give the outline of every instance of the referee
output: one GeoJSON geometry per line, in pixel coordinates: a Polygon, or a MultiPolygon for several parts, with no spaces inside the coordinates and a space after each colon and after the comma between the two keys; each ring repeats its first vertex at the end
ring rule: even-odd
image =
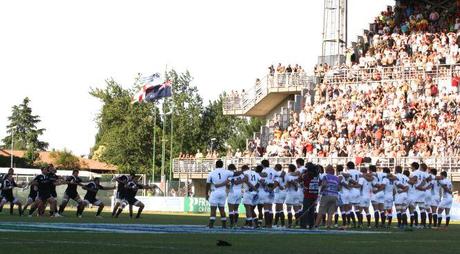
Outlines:
{"type": "Polygon", "coordinates": [[[304,229],[308,227],[309,229],[313,228],[315,220],[314,217],[314,213],[315,213],[318,196],[319,188],[319,179],[318,175],[319,175],[317,166],[311,163],[307,163],[305,172],[302,176],[302,180],[304,188],[304,193],[303,206],[302,217],[300,223],[300,227],[304,229]]]}

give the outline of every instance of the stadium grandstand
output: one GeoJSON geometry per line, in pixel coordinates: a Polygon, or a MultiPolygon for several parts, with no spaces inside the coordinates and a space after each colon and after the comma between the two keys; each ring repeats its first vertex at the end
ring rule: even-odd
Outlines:
{"type": "MultiPolygon", "coordinates": [[[[424,0],[420,1],[400,0],[377,15],[366,30],[344,52],[339,63],[320,62],[311,72],[294,63],[286,65],[279,63],[269,66],[266,76],[257,78],[255,84],[242,91],[231,91],[225,95],[223,108],[224,114],[264,118],[266,123],[259,132],[248,138],[246,151],[233,152],[224,159],[225,163],[246,164],[254,166],[264,158],[270,159],[271,164],[279,163],[286,166],[300,156],[314,163],[337,165],[352,161],[359,165],[371,165],[393,167],[397,165],[407,168],[413,161],[424,162],[430,166],[447,171],[457,190],[460,183],[460,57],[460,24],[459,1],[424,0]]],[[[207,174],[213,167],[213,160],[188,158],[174,160],[174,176],[193,183],[199,195],[204,186],[207,174]]]]}

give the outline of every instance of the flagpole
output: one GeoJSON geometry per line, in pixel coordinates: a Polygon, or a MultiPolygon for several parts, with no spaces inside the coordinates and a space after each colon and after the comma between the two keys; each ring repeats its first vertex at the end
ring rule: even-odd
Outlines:
{"type": "MultiPolygon", "coordinates": [[[[174,106],[174,102],[173,97],[174,99],[174,94],[172,91],[171,101],[171,118],[170,116],[171,125],[170,144],[170,160],[169,175],[169,179],[170,183],[172,181],[173,161],[173,126],[174,106]]],[[[171,89],[172,90],[172,86],[171,89]]]]}
{"type": "MultiPolygon", "coordinates": [[[[166,187],[165,166],[165,154],[166,144],[165,133],[166,121],[165,106],[165,100],[167,99],[163,99],[163,106],[162,104],[163,110],[163,119],[162,142],[162,158],[161,177],[161,182],[165,184],[166,187]]],[[[166,196],[166,191],[165,194],[166,196]]]]}
{"type": "Polygon", "coordinates": [[[156,152],[156,106],[154,102],[153,105],[153,141],[152,166],[152,185],[155,181],[155,170],[156,152]]]}

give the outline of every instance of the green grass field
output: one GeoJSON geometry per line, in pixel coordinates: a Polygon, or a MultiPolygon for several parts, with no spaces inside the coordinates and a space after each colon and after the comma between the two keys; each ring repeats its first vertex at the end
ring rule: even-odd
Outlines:
{"type": "MultiPolygon", "coordinates": [[[[455,253],[458,249],[458,240],[460,236],[460,225],[452,224],[448,230],[415,230],[410,232],[395,230],[385,231],[391,233],[381,234],[351,234],[341,235],[311,234],[301,235],[273,234],[241,234],[231,233],[231,229],[228,234],[138,234],[79,232],[54,232],[50,231],[36,232],[2,232],[0,226],[0,253],[47,253],[112,253],[220,253],[287,253],[387,253],[455,253]],[[216,240],[224,240],[231,243],[230,247],[216,247],[216,240]]],[[[107,218],[101,219],[94,218],[94,213],[86,212],[84,218],[74,218],[74,211],[67,211],[67,217],[61,218],[32,218],[7,215],[4,211],[0,216],[0,223],[9,222],[83,223],[124,223],[198,225],[206,225],[208,216],[180,214],[146,214],[139,220],[128,219],[125,213],[117,220],[111,219],[108,213],[102,214],[107,218]]]]}

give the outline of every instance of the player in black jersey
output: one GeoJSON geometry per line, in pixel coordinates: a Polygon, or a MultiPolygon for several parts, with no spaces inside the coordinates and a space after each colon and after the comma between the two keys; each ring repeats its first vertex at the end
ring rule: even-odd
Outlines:
{"type": "Polygon", "coordinates": [[[30,205],[29,216],[32,216],[33,212],[35,211],[37,206],[38,188],[37,186],[32,186],[30,182],[25,188],[29,187],[30,189],[27,202],[26,203],[23,208],[22,213],[23,214],[24,214],[26,210],[30,205]]]}
{"type": "MultiPolygon", "coordinates": [[[[55,198],[51,196],[51,185],[54,185],[53,181],[49,179],[48,172],[48,168],[45,167],[40,170],[42,170],[42,174],[36,176],[32,182],[31,186],[37,186],[38,190],[37,207],[38,207],[39,215],[43,216],[47,204],[50,204],[50,209],[51,215],[57,217],[61,217],[56,211],[57,206],[57,202],[55,198]]],[[[31,215],[31,211],[29,211],[29,215],[31,215]]]]}
{"type": "Polygon", "coordinates": [[[50,194],[53,198],[57,200],[56,184],[57,185],[59,185],[58,180],[60,180],[60,177],[56,175],[56,171],[57,172],[53,164],[50,164],[48,167],[48,177],[50,181],[50,194]]]}
{"type": "Polygon", "coordinates": [[[125,199],[122,203],[121,207],[119,207],[117,212],[115,216],[118,217],[121,212],[126,205],[129,205],[129,215],[131,219],[133,216],[133,206],[139,207],[138,212],[136,218],[140,218],[141,213],[145,206],[142,202],[136,199],[136,196],[138,189],[152,189],[152,191],[154,187],[140,184],[139,185],[138,180],[135,174],[131,174],[130,179],[126,185],[126,194],[125,199]]]}
{"type": "MultiPolygon", "coordinates": [[[[20,217],[22,214],[22,204],[18,199],[14,197],[13,192],[13,188],[18,187],[22,187],[23,185],[22,184],[18,185],[14,180],[13,175],[14,172],[10,173],[3,177],[3,179],[1,197],[2,197],[0,203],[0,212],[2,208],[8,201],[10,203],[13,208],[16,204],[18,207],[20,217]]],[[[11,208],[10,212],[11,216],[13,214],[13,210],[11,208]]]]}
{"type": "Polygon", "coordinates": [[[95,217],[102,218],[100,215],[104,207],[104,205],[102,201],[97,199],[96,196],[99,190],[113,190],[116,188],[115,186],[111,187],[105,187],[100,185],[100,180],[99,178],[95,178],[95,179],[86,185],[82,186],[83,189],[87,190],[87,192],[84,197],[83,204],[84,202],[84,206],[81,212],[82,213],[84,209],[85,206],[91,204],[95,206],[98,206],[98,209],[95,217]]]}
{"type": "Polygon", "coordinates": [[[116,194],[114,207],[112,213],[112,217],[115,217],[119,207],[121,206],[126,195],[126,183],[127,185],[129,179],[128,176],[124,175],[121,175],[115,178],[115,179],[117,183],[117,189],[116,194]]]}
{"type": "Polygon", "coordinates": [[[82,185],[82,181],[80,177],[77,175],[79,175],[79,171],[77,170],[73,170],[72,175],[67,177],[65,180],[65,182],[67,185],[62,202],[59,208],[59,213],[61,216],[70,199],[74,200],[77,204],[77,216],[80,216],[84,205],[77,191],[77,187],[82,185]]]}

